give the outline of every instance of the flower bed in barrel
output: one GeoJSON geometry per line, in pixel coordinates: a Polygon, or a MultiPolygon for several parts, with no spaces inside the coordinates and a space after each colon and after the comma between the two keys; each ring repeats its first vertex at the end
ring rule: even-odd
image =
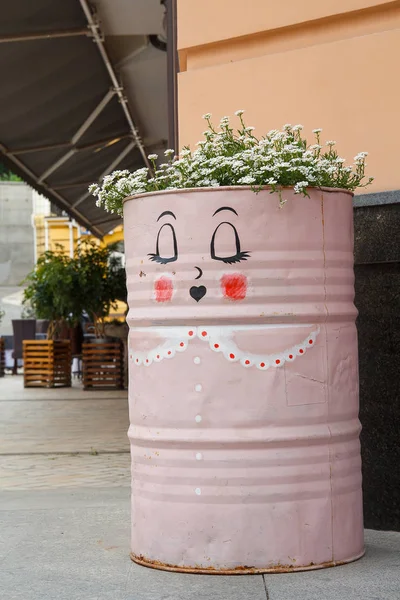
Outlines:
{"type": "Polygon", "coordinates": [[[217,129],[206,114],[207,129],[195,152],[185,147],[177,158],[167,149],[165,164],[158,164],[156,155],[150,155],[154,170],[117,171],[90,188],[101,207],[124,216],[129,315],[130,436],[132,459],[132,559],[143,565],[169,570],[211,573],[278,572],[322,568],[356,560],[364,553],[358,408],[358,368],[353,279],[353,190],[372,182],[364,176],[366,152],[358,154],[350,167],[338,154],[333,140],[322,146],[320,129],[314,130],[315,140],[310,146],[302,136],[302,127],[286,125],[258,139],[238,110],[239,128],[234,130],[225,116],[217,129]]]}

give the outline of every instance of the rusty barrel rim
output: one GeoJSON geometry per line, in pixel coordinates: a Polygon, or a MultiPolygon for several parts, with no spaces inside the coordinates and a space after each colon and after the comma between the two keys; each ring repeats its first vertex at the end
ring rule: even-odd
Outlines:
{"type": "Polygon", "coordinates": [[[142,555],[138,556],[131,552],[130,555],[131,560],[137,564],[152,569],[180,573],[210,575],[244,575],[273,574],[299,572],[314,570],[318,570],[340,566],[359,560],[365,555],[365,547],[361,553],[346,559],[338,561],[330,561],[319,564],[312,564],[304,566],[295,567],[287,565],[278,565],[274,567],[262,568],[258,568],[245,566],[232,569],[216,569],[212,568],[176,566],[158,561],[148,559],[142,555]]]}
{"type": "MultiPolygon", "coordinates": [[[[244,185],[242,186],[224,186],[212,187],[184,188],[156,191],[127,196],[123,201],[123,205],[128,201],[155,196],[195,192],[214,192],[231,190],[233,191],[240,190],[253,191],[253,187],[244,185]]],[[[340,188],[335,188],[320,186],[308,186],[306,190],[311,190],[322,191],[328,193],[345,193],[353,197],[354,193],[348,189],[340,188]]],[[[265,191],[276,193],[280,190],[293,190],[294,186],[279,186],[276,191],[272,190],[271,186],[266,185],[261,188],[260,192],[265,191]]]]}

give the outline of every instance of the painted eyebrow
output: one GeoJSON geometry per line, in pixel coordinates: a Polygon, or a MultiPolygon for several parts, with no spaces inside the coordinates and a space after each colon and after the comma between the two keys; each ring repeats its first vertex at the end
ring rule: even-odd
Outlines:
{"type": "Polygon", "coordinates": [[[217,209],[212,216],[214,216],[218,213],[224,210],[227,210],[232,212],[238,216],[238,213],[233,208],[229,207],[222,207],[218,209],[217,209]]]}
{"type": "Polygon", "coordinates": [[[169,215],[173,217],[176,221],[176,217],[173,212],[172,212],[168,210],[163,212],[162,212],[159,217],[158,216],[157,222],[164,216],[169,215]]]}

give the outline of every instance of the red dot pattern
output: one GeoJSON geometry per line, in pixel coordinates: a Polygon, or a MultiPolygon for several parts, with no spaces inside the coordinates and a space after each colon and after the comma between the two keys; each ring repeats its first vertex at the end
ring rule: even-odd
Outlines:
{"type": "MultiPolygon", "coordinates": [[[[306,349],[302,348],[298,348],[298,352],[301,356],[305,353],[306,349]]],[[[209,333],[205,330],[201,331],[201,337],[207,337],[209,333]]],[[[237,356],[233,353],[229,353],[229,357],[231,360],[235,360],[237,356]]],[[[243,364],[247,366],[251,365],[251,361],[249,359],[245,359],[243,364]]],[[[267,364],[264,362],[260,362],[259,367],[263,369],[267,367],[267,364]]],[[[186,342],[182,341],[178,344],[182,348],[186,347],[186,342]]],[[[220,348],[220,343],[214,343],[213,346],[216,350],[220,348]]],[[[283,361],[280,359],[276,359],[275,362],[276,365],[280,365],[283,361]]],[[[312,339],[308,339],[308,345],[314,345],[314,340],[312,339]]],[[[194,334],[194,331],[189,329],[188,334],[191,338],[194,334]]],[[[295,358],[293,354],[287,355],[289,360],[293,360],[295,358]]],[[[140,359],[135,357],[135,363],[140,365],[140,359]]],[[[168,357],[172,355],[172,352],[170,349],[167,353],[168,357]]],[[[144,361],[145,364],[149,364],[149,360],[147,357],[144,361]]],[[[161,358],[160,353],[156,357],[159,361],[161,358]]],[[[130,356],[131,360],[133,357],[131,354],[130,356]]]]}

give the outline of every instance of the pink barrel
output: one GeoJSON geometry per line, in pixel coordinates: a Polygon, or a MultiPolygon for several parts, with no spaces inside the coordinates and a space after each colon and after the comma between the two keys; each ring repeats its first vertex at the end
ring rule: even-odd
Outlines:
{"type": "Polygon", "coordinates": [[[162,192],[129,198],[124,205],[126,258],[129,301],[130,437],[132,458],[132,559],[141,564],[169,570],[214,573],[278,572],[321,568],[355,560],[364,553],[358,408],[358,364],[354,298],[352,194],[343,191],[309,189],[310,199],[294,195],[291,189],[283,189],[284,207],[280,207],[278,194],[239,187],[162,192]]]}

